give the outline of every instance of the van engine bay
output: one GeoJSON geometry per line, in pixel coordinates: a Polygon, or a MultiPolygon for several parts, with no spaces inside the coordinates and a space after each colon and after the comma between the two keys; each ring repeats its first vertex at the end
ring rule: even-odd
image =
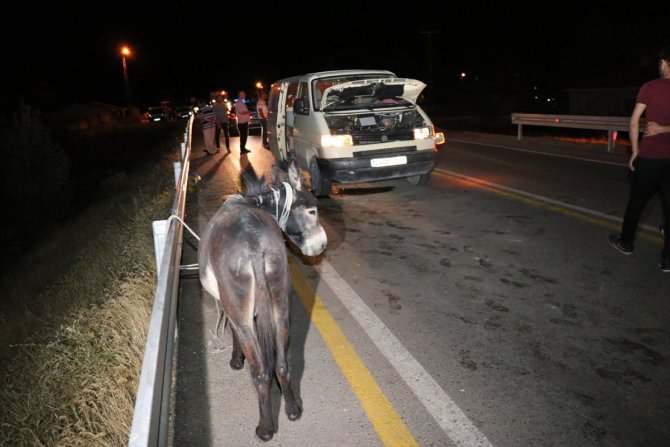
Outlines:
{"type": "Polygon", "coordinates": [[[421,115],[415,110],[371,112],[353,114],[339,115],[326,115],[325,119],[332,135],[340,135],[347,134],[351,135],[354,144],[366,144],[383,143],[391,141],[414,140],[414,129],[428,126],[421,115]]]}

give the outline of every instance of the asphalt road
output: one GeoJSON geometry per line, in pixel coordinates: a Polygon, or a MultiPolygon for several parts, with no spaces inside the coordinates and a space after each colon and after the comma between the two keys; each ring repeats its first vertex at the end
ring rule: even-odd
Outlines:
{"type": "MultiPolygon", "coordinates": [[[[657,204],[651,204],[633,256],[623,256],[607,245],[606,235],[617,230],[627,195],[625,154],[622,148],[608,154],[605,145],[574,144],[545,139],[447,132],[447,144],[440,148],[440,163],[428,185],[416,188],[403,180],[335,187],[331,198],[319,200],[320,217],[330,241],[320,263],[307,263],[292,255],[292,280],[295,291],[292,308],[291,357],[294,381],[305,411],[300,421],[287,420],[275,389],[275,415],[279,429],[268,445],[281,446],[655,446],[670,445],[668,369],[670,277],[656,266],[660,250],[657,204]]],[[[241,446],[261,444],[253,435],[259,412],[248,370],[230,370],[230,333],[217,340],[211,333],[217,316],[212,298],[201,293],[197,278],[185,276],[181,281],[176,382],[172,441],[175,446],[241,446]]],[[[224,198],[238,190],[240,169],[253,169],[258,175],[268,171],[273,157],[251,136],[252,153],[240,159],[234,138],[233,153],[211,157],[198,150],[202,140],[195,140],[191,169],[202,176],[198,192],[188,196],[187,222],[201,231],[224,198]]],[[[195,262],[196,241],[187,237],[183,263],[195,262]]]]}

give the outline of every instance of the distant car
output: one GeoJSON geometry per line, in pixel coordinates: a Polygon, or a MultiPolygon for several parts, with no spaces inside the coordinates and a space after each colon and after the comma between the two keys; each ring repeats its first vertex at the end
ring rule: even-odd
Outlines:
{"type": "Polygon", "coordinates": [[[180,106],[175,109],[175,114],[178,119],[186,119],[190,117],[192,115],[193,111],[192,107],[188,106],[180,106]]]}
{"type": "Polygon", "coordinates": [[[153,106],[149,107],[145,115],[149,122],[159,122],[163,121],[163,122],[168,120],[168,118],[163,107],[161,106],[153,106]]]}
{"type": "Polygon", "coordinates": [[[247,106],[251,113],[251,119],[249,125],[249,129],[261,129],[261,124],[256,105],[256,99],[250,99],[247,106]]]}

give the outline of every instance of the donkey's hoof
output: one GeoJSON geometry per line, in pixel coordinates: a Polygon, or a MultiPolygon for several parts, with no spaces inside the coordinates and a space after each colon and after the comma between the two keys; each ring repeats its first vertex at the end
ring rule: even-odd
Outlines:
{"type": "Polygon", "coordinates": [[[241,370],[243,367],[244,363],[244,359],[240,359],[232,358],[230,361],[230,365],[232,369],[239,370],[241,370]]]}
{"type": "Polygon", "coordinates": [[[299,420],[302,414],[302,409],[300,405],[296,404],[292,405],[287,405],[286,408],[286,413],[289,420],[294,421],[299,420]]]}
{"type": "Polygon", "coordinates": [[[273,430],[269,430],[266,428],[262,428],[261,426],[257,426],[256,430],[256,434],[259,439],[265,442],[270,441],[273,437],[274,433],[273,430]]]}

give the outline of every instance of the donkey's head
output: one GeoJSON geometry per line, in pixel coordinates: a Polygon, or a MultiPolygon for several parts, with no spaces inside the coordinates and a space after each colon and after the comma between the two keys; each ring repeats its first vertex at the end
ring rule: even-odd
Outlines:
{"type": "Polygon", "coordinates": [[[319,222],[317,204],[313,195],[307,191],[301,180],[300,173],[294,160],[293,161],[289,165],[288,174],[278,169],[274,170],[275,183],[282,182],[282,189],[287,189],[286,180],[291,188],[290,209],[286,201],[284,224],[280,221],[282,228],[292,242],[299,247],[302,253],[307,256],[316,256],[322,253],[327,244],[327,235],[319,222]]]}

